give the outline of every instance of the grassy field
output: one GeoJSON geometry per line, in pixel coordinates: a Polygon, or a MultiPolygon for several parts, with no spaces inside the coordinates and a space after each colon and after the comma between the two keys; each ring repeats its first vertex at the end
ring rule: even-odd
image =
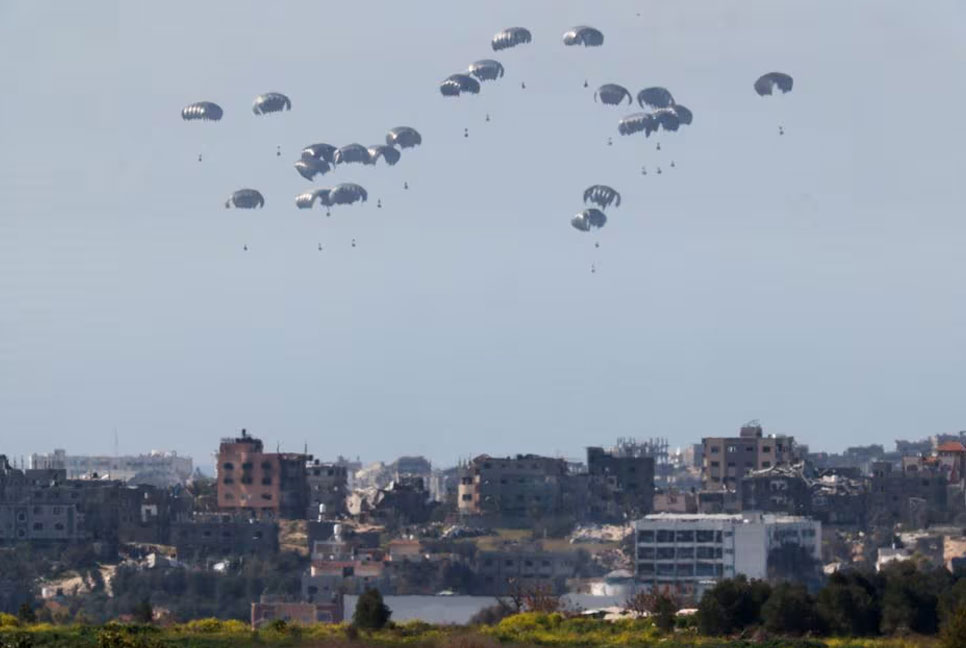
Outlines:
{"type": "Polygon", "coordinates": [[[923,637],[832,639],[776,638],[763,636],[727,638],[698,637],[691,629],[683,628],[669,634],[661,634],[647,619],[610,622],[585,618],[566,618],[558,614],[527,613],[507,618],[495,626],[473,628],[431,625],[419,622],[408,622],[372,632],[357,632],[345,625],[290,626],[282,623],[254,632],[243,622],[206,619],[164,628],[132,625],[80,626],[54,626],[39,624],[28,626],[5,626],[0,629],[0,648],[56,647],[61,648],[240,648],[260,646],[363,648],[369,646],[389,648],[499,648],[503,646],[546,646],[562,648],[621,648],[625,647],[692,648],[935,648],[936,639],[923,637]]]}

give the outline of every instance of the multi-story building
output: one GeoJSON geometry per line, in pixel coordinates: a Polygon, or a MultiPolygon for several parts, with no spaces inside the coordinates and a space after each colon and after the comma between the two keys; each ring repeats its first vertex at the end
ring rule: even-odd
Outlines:
{"type": "Polygon", "coordinates": [[[346,500],[348,493],[348,473],[345,466],[332,463],[324,463],[317,460],[306,463],[306,476],[309,493],[309,505],[306,519],[315,519],[320,516],[330,519],[340,517],[347,514],[346,500]]]}
{"type": "Polygon", "coordinates": [[[703,490],[737,490],[741,480],[747,473],[793,462],[797,459],[794,438],[789,436],[764,435],[761,425],[756,421],[752,421],[741,428],[739,437],[707,437],[702,440],[703,451],[702,486],[703,490]]]}
{"type": "Polygon", "coordinates": [[[128,483],[147,484],[161,487],[183,484],[189,480],[193,471],[193,463],[190,457],[179,456],[176,452],[153,451],[146,455],[128,456],[103,456],[69,455],[62,449],[55,449],[53,453],[43,454],[31,454],[30,459],[30,469],[51,469],[64,470],[66,479],[78,479],[87,478],[95,475],[99,478],[107,478],[128,483]]]}
{"type": "Polygon", "coordinates": [[[901,461],[901,468],[897,469],[892,462],[874,462],[868,501],[867,523],[878,526],[889,526],[901,521],[907,528],[921,528],[930,523],[944,522],[947,511],[947,475],[936,458],[906,457],[901,461]]]}
{"type": "Polygon", "coordinates": [[[189,521],[178,522],[173,525],[172,538],[179,560],[193,560],[204,557],[233,556],[251,554],[265,555],[278,552],[278,523],[241,518],[229,515],[209,515],[197,517],[189,521]]]}
{"type": "Polygon", "coordinates": [[[811,511],[811,490],[810,483],[812,476],[806,463],[799,464],[781,464],[760,470],[752,470],[741,479],[740,484],[741,507],[743,511],[753,511],[790,514],[795,515],[809,515],[811,511]]]}
{"type": "Polygon", "coordinates": [[[548,587],[559,594],[566,590],[566,580],[577,576],[577,558],[575,553],[546,551],[539,545],[508,546],[499,551],[483,551],[478,553],[475,559],[475,570],[479,577],[483,593],[494,595],[503,595],[516,589],[524,591],[535,586],[548,587]]]}
{"type": "Polygon", "coordinates": [[[704,590],[718,580],[743,575],[751,579],[766,579],[769,574],[769,558],[773,551],[787,545],[796,545],[807,551],[817,563],[821,557],[821,523],[801,517],[746,513],[733,515],[725,514],[706,515],[674,514],[660,514],[650,515],[634,523],[636,550],[635,577],[644,586],[677,591],[682,596],[698,598],[704,590]]]}
{"type": "Polygon", "coordinates": [[[485,516],[511,523],[515,521],[528,521],[560,513],[564,504],[568,473],[566,460],[533,455],[499,458],[481,455],[470,462],[463,472],[458,490],[458,511],[465,516],[485,516]]]}
{"type": "Polygon", "coordinates": [[[310,457],[304,454],[292,453],[265,453],[262,441],[247,434],[243,429],[240,437],[222,439],[219,449],[217,471],[217,499],[219,510],[226,512],[243,512],[256,517],[279,517],[299,519],[304,517],[309,507],[309,490],[305,466],[310,457]]]}
{"type": "Polygon", "coordinates": [[[591,517],[619,517],[625,519],[624,515],[641,515],[650,513],[654,495],[655,457],[647,456],[622,455],[615,453],[607,452],[601,447],[587,447],[587,466],[591,482],[597,481],[605,488],[603,501],[590,500],[591,517]],[[608,504],[614,508],[609,514],[601,504],[608,504]]]}

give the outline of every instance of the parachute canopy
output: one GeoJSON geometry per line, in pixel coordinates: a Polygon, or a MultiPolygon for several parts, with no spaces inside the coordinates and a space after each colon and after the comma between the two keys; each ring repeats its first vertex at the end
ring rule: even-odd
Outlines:
{"type": "Polygon", "coordinates": [[[253,104],[253,113],[256,115],[261,115],[278,112],[291,109],[291,102],[289,98],[282,93],[269,92],[256,97],[253,104]]]}
{"type": "Polygon", "coordinates": [[[294,166],[300,175],[310,181],[314,179],[316,175],[323,175],[331,170],[330,164],[322,159],[309,158],[307,159],[303,158],[296,162],[294,166]]]}
{"type": "Polygon", "coordinates": [[[391,166],[396,164],[401,157],[400,151],[392,146],[384,145],[374,145],[367,148],[370,160],[369,164],[374,165],[381,156],[387,164],[391,166]]]}
{"type": "Polygon", "coordinates": [[[656,131],[659,125],[652,114],[643,112],[629,115],[621,119],[618,126],[618,132],[622,135],[630,135],[639,132],[644,132],[645,136],[649,136],[652,132],[656,131]]]}
{"type": "Polygon", "coordinates": [[[673,107],[663,109],[655,110],[652,115],[657,125],[658,125],[667,131],[677,131],[680,125],[680,121],[678,116],[673,107]]]}
{"type": "Polygon", "coordinates": [[[225,203],[226,208],[233,207],[243,209],[250,209],[258,207],[260,208],[264,206],[264,198],[259,191],[252,189],[244,188],[236,191],[228,197],[225,203]]]}
{"type": "Polygon", "coordinates": [[[368,197],[366,190],[360,185],[352,183],[343,183],[332,188],[328,196],[330,201],[334,205],[351,204],[360,201],[365,202],[368,197]]]}
{"type": "Polygon", "coordinates": [[[675,104],[669,108],[674,111],[679,121],[683,125],[691,125],[693,118],[693,113],[687,108],[680,104],[675,104]]]}
{"type": "Polygon", "coordinates": [[[299,209],[307,209],[312,207],[317,199],[322,206],[332,206],[329,197],[331,190],[326,188],[310,191],[298,195],[295,200],[296,204],[299,209]]]}
{"type": "Polygon", "coordinates": [[[182,109],[181,115],[184,121],[194,120],[217,121],[221,119],[223,115],[223,111],[221,107],[215,103],[206,101],[201,101],[189,105],[182,109]]]}
{"type": "Polygon", "coordinates": [[[597,184],[589,187],[584,191],[583,198],[585,203],[589,202],[595,204],[604,209],[608,208],[612,203],[618,208],[621,203],[621,194],[609,186],[597,184]]]}
{"type": "Polygon", "coordinates": [[[604,41],[604,35],[598,30],[594,28],[586,26],[577,26],[566,32],[563,36],[564,45],[569,46],[583,45],[584,46],[601,46],[604,41]]]}
{"type": "Polygon", "coordinates": [[[582,211],[576,215],[571,220],[571,225],[576,229],[583,232],[588,232],[594,229],[602,228],[607,223],[607,217],[601,210],[594,208],[590,208],[582,211]]]}
{"type": "Polygon", "coordinates": [[[335,164],[359,163],[368,164],[371,162],[369,151],[367,148],[358,143],[354,143],[342,147],[336,150],[334,156],[335,164]]]}
{"type": "Polygon", "coordinates": [[[335,146],[324,143],[318,143],[307,146],[302,150],[301,154],[302,160],[309,160],[311,159],[324,161],[330,164],[334,164],[335,160],[334,156],[337,149],[335,146]]]}
{"type": "Polygon", "coordinates": [[[626,97],[629,104],[633,101],[631,94],[625,87],[617,84],[604,84],[597,89],[594,96],[595,100],[607,105],[620,105],[626,97]]]}
{"type": "Polygon", "coordinates": [[[503,66],[500,62],[490,59],[484,59],[472,63],[468,68],[468,73],[480,81],[495,80],[503,76],[505,71],[503,66]]]}
{"type": "Polygon", "coordinates": [[[641,90],[637,95],[637,101],[641,108],[648,109],[657,109],[668,108],[674,104],[674,100],[672,95],[666,88],[660,87],[651,87],[641,90]]]}
{"type": "Polygon", "coordinates": [[[531,42],[532,38],[530,31],[522,27],[511,27],[501,31],[494,36],[491,42],[492,50],[497,51],[523,44],[531,42]]]}
{"type": "Polygon", "coordinates": [[[412,127],[404,126],[391,129],[386,136],[386,144],[389,146],[397,146],[403,149],[407,148],[411,148],[421,144],[421,134],[412,127]]]}
{"type": "Polygon", "coordinates": [[[473,94],[479,93],[480,89],[480,85],[478,81],[469,75],[463,74],[453,74],[446,78],[440,85],[440,91],[443,96],[458,96],[462,93],[467,92],[473,94]]]}
{"type": "Polygon", "coordinates": [[[763,75],[755,82],[754,88],[759,96],[772,95],[776,87],[784,94],[791,91],[793,86],[793,79],[790,75],[779,72],[772,72],[763,75]]]}

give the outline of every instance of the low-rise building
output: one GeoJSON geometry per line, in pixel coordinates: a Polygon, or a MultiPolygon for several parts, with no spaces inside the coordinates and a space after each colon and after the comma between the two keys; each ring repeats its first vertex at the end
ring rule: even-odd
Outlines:
{"type": "Polygon", "coordinates": [[[264,555],[278,553],[278,522],[238,517],[227,515],[199,516],[189,521],[175,522],[172,531],[173,541],[179,560],[193,561],[205,557],[219,557],[252,554],[264,555]]]}
{"type": "Polygon", "coordinates": [[[481,582],[483,593],[494,595],[503,595],[518,589],[524,591],[535,586],[550,587],[555,593],[563,593],[566,589],[566,580],[577,576],[577,556],[571,552],[560,552],[546,551],[539,544],[510,546],[496,551],[480,551],[475,558],[475,570],[481,582]]]}

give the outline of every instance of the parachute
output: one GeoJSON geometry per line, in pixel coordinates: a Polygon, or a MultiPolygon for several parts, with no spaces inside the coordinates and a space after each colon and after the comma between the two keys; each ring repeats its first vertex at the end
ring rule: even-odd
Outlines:
{"type": "Polygon", "coordinates": [[[655,122],[666,131],[677,131],[680,125],[680,120],[673,108],[655,110],[652,114],[655,122]]]}
{"type": "Polygon", "coordinates": [[[607,223],[607,217],[601,210],[594,208],[590,208],[582,211],[576,215],[571,220],[571,225],[576,229],[583,232],[588,232],[594,229],[600,229],[607,223]]]}
{"type": "Polygon", "coordinates": [[[651,87],[641,90],[637,95],[637,101],[641,108],[648,109],[657,109],[668,108],[674,105],[674,100],[672,95],[666,88],[660,87],[651,87]]]}
{"type": "Polygon", "coordinates": [[[626,88],[617,84],[604,84],[597,89],[594,96],[596,102],[599,97],[600,103],[608,105],[620,105],[626,97],[629,104],[633,101],[631,94],[626,88]]]}
{"type": "Polygon", "coordinates": [[[236,191],[228,197],[225,203],[225,209],[234,206],[235,208],[246,209],[260,208],[264,206],[264,198],[258,190],[244,188],[236,191]]]}
{"type": "Polygon", "coordinates": [[[468,68],[468,73],[480,81],[495,80],[503,76],[505,71],[503,65],[497,61],[490,59],[484,59],[472,63],[468,68]]]}
{"type": "Polygon", "coordinates": [[[593,46],[602,46],[604,39],[603,33],[594,28],[586,26],[577,26],[567,32],[563,36],[563,41],[565,46],[571,46],[582,45],[586,47],[593,46]]]}
{"type": "Polygon", "coordinates": [[[291,102],[288,97],[280,93],[271,92],[257,96],[253,104],[253,113],[256,115],[261,115],[278,112],[285,110],[291,110],[291,102]]]}
{"type": "Polygon", "coordinates": [[[583,198],[585,203],[589,202],[597,205],[602,208],[606,209],[613,203],[615,207],[619,207],[621,203],[621,194],[609,186],[600,184],[590,186],[584,191],[583,198]]]}
{"type": "Polygon", "coordinates": [[[763,75],[755,82],[754,87],[756,93],[760,96],[772,95],[776,86],[783,94],[790,92],[793,86],[793,79],[790,75],[779,72],[772,72],[763,75]]]}
{"type": "Polygon", "coordinates": [[[366,190],[360,185],[352,183],[344,183],[335,186],[329,193],[328,197],[332,205],[351,204],[360,201],[365,202],[368,197],[366,190]]]}
{"type": "Polygon", "coordinates": [[[306,192],[298,195],[295,200],[296,204],[299,209],[307,209],[313,207],[317,199],[322,206],[331,206],[330,195],[331,189],[317,189],[310,192],[306,192]]]}
{"type": "Polygon", "coordinates": [[[651,113],[635,113],[620,119],[618,127],[618,132],[622,135],[630,135],[639,132],[644,132],[647,137],[653,132],[657,130],[659,125],[651,113]]]}
{"type": "Polygon", "coordinates": [[[299,174],[306,179],[312,181],[316,175],[323,175],[331,170],[330,164],[322,159],[309,158],[307,159],[303,158],[296,162],[294,166],[299,174]]]}
{"type": "Polygon", "coordinates": [[[220,120],[223,115],[223,111],[221,107],[213,102],[201,101],[189,105],[182,109],[181,113],[183,120],[189,121],[193,120],[216,121],[220,120]]]}
{"type": "Polygon", "coordinates": [[[307,146],[303,149],[300,156],[304,160],[321,160],[331,164],[335,163],[334,157],[337,147],[324,143],[318,143],[307,146]]]}
{"type": "Polygon", "coordinates": [[[386,136],[386,144],[389,146],[398,146],[403,149],[410,148],[420,145],[422,141],[420,133],[411,127],[406,126],[402,126],[391,129],[386,136]]]}
{"type": "Polygon", "coordinates": [[[479,93],[480,89],[480,84],[477,80],[470,76],[465,74],[453,74],[446,78],[440,85],[440,91],[443,96],[458,96],[462,93],[467,92],[473,94],[479,93]]]}
{"type": "Polygon", "coordinates": [[[371,160],[369,150],[365,147],[358,143],[354,143],[342,147],[335,151],[334,158],[335,164],[359,163],[366,164],[370,164],[371,160]]]}
{"type": "Polygon", "coordinates": [[[399,150],[391,146],[383,145],[375,145],[368,148],[368,152],[370,160],[369,164],[375,165],[381,156],[389,166],[395,165],[399,161],[401,154],[399,150]]]}
{"type": "Polygon", "coordinates": [[[492,50],[497,51],[523,44],[531,42],[532,38],[530,31],[525,28],[519,27],[511,27],[501,31],[494,36],[491,42],[492,50]]]}
{"type": "Polygon", "coordinates": [[[691,125],[693,118],[693,113],[687,108],[680,104],[675,104],[669,108],[674,111],[681,125],[691,125]]]}

